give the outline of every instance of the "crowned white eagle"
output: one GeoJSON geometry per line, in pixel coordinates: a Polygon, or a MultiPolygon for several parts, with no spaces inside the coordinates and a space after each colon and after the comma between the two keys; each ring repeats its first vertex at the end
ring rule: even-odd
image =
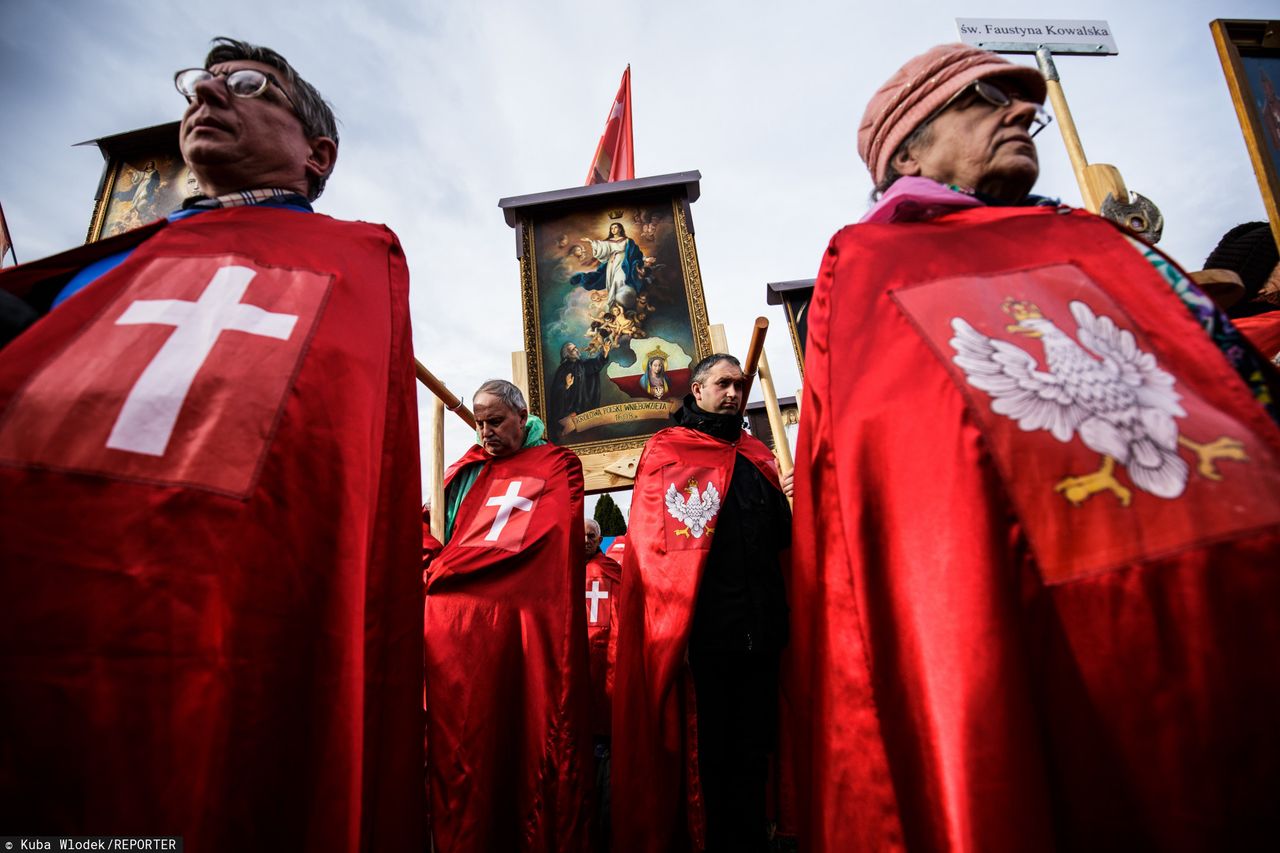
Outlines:
{"type": "Polygon", "coordinates": [[[1173,376],[1158,366],[1155,356],[1140,349],[1133,334],[1077,299],[1068,306],[1077,324],[1076,341],[1031,303],[1006,299],[1003,308],[1016,321],[1005,330],[1042,341],[1046,371],[1030,353],[1009,342],[984,335],[961,317],[951,319],[953,362],[965,372],[969,384],[992,396],[991,410],[1014,420],[1023,431],[1045,430],[1065,444],[1078,435],[1085,446],[1104,456],[1099,472],[1064,478],[1054,488],[1077,506],[1097,491],[1110,491],[1127,507],[1132,493],[1113,476],[1116,464],[1123,467],[1134,486],[1150,494],[1167,499],[1179,497],[1187,485],[1188,465],[1179,455],[1180,445],[1197,453],[1199,473],[1211,479],[1221,479],[1212,462],[1218,458],[1246,459],[1241,443],[1225,437],[1204,445],[1180,435],[1177,418],[1185,417],[1173,376]]]}
{"type": "Polygon", "coordinates": [[[708,482],[704,491],[700,495],[696,479],[690,479],[684,491],[688,493],[687,498],[682,498],[674,483],[670,484],[665,496],[665,501],[668,512],[671,516],[686,527],[675,531],[677,535],[691,536],[695,539],[701,538],[704,532],[715,532],[709,525],[720,509],[720,497],[714,483],[708,482]]]}

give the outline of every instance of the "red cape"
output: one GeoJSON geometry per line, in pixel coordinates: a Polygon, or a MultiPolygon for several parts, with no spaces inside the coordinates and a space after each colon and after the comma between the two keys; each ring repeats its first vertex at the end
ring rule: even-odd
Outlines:
{"type": "MultiPolygon", "coordinates": [[[[278,209],[235,207],[153,227],[130,258],[35,324],[0,353],[0,811],[0,825],[64,834],[182,835],[192,850],[262,848],[348,851],[422,847],[420,671],[417,546],[420,481],[406,270],[399,244],[387,228],[278,209]],[[184,359],[169,362],[183,315],[214,295],[223,299],[221,319],[234,321],[204,353],[186,341],[184,359]],[[200,365],[184,394],[144,395],[157,362],[200,365]],[[166,424],[165,408],[176,399],[176,420],[166,424]]],[[[0,285],[34,293],[96,253],[119,250],[119,240],[0,275],[0,285]]]]}
{"type": "Polygon", "coordinates": [[[425,626],[428,781],[432,830],[436,851],[523,850],[568,851],[586,850],[591,785],[588,664],[584,607],[583,481],[580,463],[572,452],[546,443],[503,458],[491,458],[475,446],[448,472],[446,485],[468,463],[485,465],[458,510],[453,536],[426,570],[425,626]]]}
{"type": "Polygon", "coordinates": [[[627,537],[625,533],[615,537],[605,554],[620,564],[626,548],[627,537]]]}
{"type": "Polygon", "coordinates": [[[589,560],[586,566],[586,606],[592,701],[592,732],[598,736],[609,737],[611,730],[611,702],[615,677],[617,633],[614,629],[616,623],[621,589],[621,565],[601,552],[589,560]]]}
{"type": "MultiPolygon", "coordinates": [[[[1077,210],[976,209],[922,224],[852,226],[833,237],[819,276],[809,318],[804,409],[797,458],[791,603],[793,632],[783,671],[796,716],[791,729],[803,850],[914,849],[1214,849],[1276,836],[1280,782],[1280,669],[1274,660],[1280,634],[1280,433],[1163,279],[1177,271],[1165,258],[1159,272],[1110,223],[1077,210]],[[1078,420],[1032,422],[1038,401],[1059,399],[1045,379],[1049,341],[1098,365],[1105,340],[1133,386],[1144,388],[1148,419],[1134,429],[1165,430],[1205,444],[1223,437],[1244,453],[1217,459],[1207,477],[1185,446],[1143,487],[1128,465],[1115,467],[1115,487],[1092,493],[1066,479],[1101,469],[1104,455],[1084,444],[1078,420]],[[1179,415],[1150,411],[1173,390],[1179,415]],[[1029,358],[1038,370],[1006,378],[1029,358]],[[1061,439],[1042,426],[1067,427],[1061,439]]],[[[1094,441],[1107,434],[1106,424],[1087,421],[1094,441]]]]}
{"type": "Polygon", "coordinates": [[[1233,319],[1232,322],[1267,359],[1273,361],[1280,356],[1280,310],[1246,317],[1233,319]]]}
{"type": "Polygon", "coordinates": [[[645,446],[635,479],[625,552],[613,713],[612,770],[612,812],[614,849],[626,851],[661,851],[704,847],[701,795],[697,784],[696,727],[693,686],[686,655],[697,592],[714,533],[714,517],[706,530],[676,519],[667,508],[667,493],[674,487],[681,501],[691,498],[694,487],[702,497],[714,486],[723,507],[737,454],[743,454],[779,488],[774,458],[766,446],[745,432],[733,445],[685,427],[671,427],[654,434],[645,446]]]}

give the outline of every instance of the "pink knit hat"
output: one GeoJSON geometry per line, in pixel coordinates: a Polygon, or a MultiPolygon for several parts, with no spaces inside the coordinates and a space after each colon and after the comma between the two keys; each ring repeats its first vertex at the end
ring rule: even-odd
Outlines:
{"type": "Polygon", "coordinates": [[[1036,69],[1012,63],[993,53],[959,43],[938,45],[907,62],[873,95],[864,113],[858,132],[858,152],[877,183],[884,177],[892,156],[902,142],[923,122],[955,95],[976,80],[995,76],[1012,77],[1022,84],[1028,96],[1043,104],[1046,94],[1046,82],[1036,69]]]}

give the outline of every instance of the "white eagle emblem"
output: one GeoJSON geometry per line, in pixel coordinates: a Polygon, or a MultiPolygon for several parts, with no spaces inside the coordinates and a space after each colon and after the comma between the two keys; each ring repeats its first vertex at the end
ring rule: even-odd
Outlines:
{"type": "Polygon", "coordinates": [[[1178,452],[1183,446],[1198,456],[1198,471],[1204,477],[1219,481],[1214,459],[1246,460],[1242,443],[1225,436],[1204,445],[1181,435],[1175,418],[1185,417],[1173,376],[1158,366],[1155,356],[1140,349],[1133,334],[1077,299],[1068,306],[1077,323],[1076,342],[1031,303],[1007,299],[1002,308],[1016,321],[1005,330],[1042,341],[1047,371],[1041,369],[1032,354],[1006,341],[986,336],[961,317],[952,318],[954,363],[965,372],[968,383],[992,396],[991,410],[1015,421],[1023,431],[1045,430],[1065,444],[1077,435],[1086,447],[1104,456],[1100,471],[1063,479],[1053,488],[1076,506],[1098,491],[1111,491],[1124,507],[1130,504],[1131,492],[1114,477],[1117,462],[1137,489],[1168,500],[1182,495],[1187,483],[1189,468],[1178,452]]]}
{"type": "Polygon", "coordinates": [[[714,528],[710,526],[720,508],[720,497],[714,483],[708,482],[704,491],[700,495],[696,479],[690,479],[684,490],[688,493],[688,498],[682,498],[673,482],[665,494],[665,501],[668,512],[674,519],[687,526],[675,531],[676,536],[690,536],[695,539],[701,538],[705,532],[709,535],[714,533],[714,528]]]}

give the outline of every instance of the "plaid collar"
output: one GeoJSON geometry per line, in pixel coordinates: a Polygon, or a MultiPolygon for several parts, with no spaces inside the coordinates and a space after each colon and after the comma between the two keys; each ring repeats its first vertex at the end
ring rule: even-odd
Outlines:
{"type": "Polygon", "coordinates": [[[260,188],[239,191],[212,198],[201,196],[194,196],[185,200],[182,209],[214,209],[253,205],[274,200],[286,201],[310,208],[310,204],[305,197],[295,191],[278,188],[260,188]]]}

